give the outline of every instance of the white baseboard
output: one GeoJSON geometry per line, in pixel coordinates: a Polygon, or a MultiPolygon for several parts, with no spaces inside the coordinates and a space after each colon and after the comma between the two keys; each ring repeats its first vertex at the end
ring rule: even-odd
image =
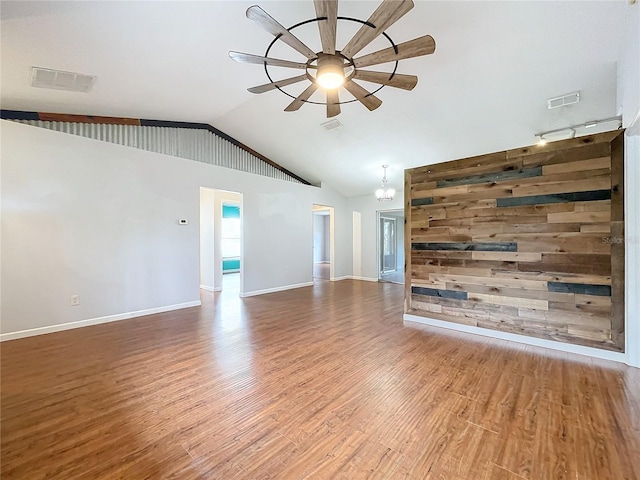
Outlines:
{"type": "Polygon", "coordinates": [[[48,326],[0,334],[0,342],[61,331],[128,319],[153,314],[166,312],[186,308],[193,307],[202,305],[200,301],[194,301],[171,305],[107,316],[48,326]]]}
{"type": "Polygon", "coordinates": [[[213,287],[204,285],[200,285],[200,289],[213,292],[218,292],[222,291],[222,287],[213,287]]]}
{"type": "Polygon", "coordinates": [[[346,276],[336,277],[331,281],[337,281],[349,279],[353,280],[357,280],[373,282],[378,282],[378,278],[367,277],[348,275],[346,276]]]}
{"type": "Polygon", "coordinates": [[[294,284],[271,288],[270,289],[258,290],[249,292],[239,293],[241,298],[265,294],[277,292],[287,290],[304,287],[313,286],[313,282],[306,282],[304,283],[294,284]]]}
{"type": "Polygon", "coordinates": [[[379,281],[378,278],[369,277],[355,276],[351,276],[352,279],[357,280],[372,282],[377,282],[379,281]]]}
{"type": "Polygon", "coordinates": [[[403,314],[404,321],[417,323],[445,329],[452,330],[499,339],[567,352],[581,355],[624,363],[628,364],[628,359],[626,354],[589,347],[542,339],[505,332],[496,331],[488,329],[466,325],[409,314],[403,314]]]}

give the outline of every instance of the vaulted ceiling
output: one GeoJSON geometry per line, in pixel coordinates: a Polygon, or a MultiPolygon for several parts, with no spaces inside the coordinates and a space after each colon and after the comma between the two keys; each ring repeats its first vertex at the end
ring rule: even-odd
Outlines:
{"type": "MultiPolygon", "coordinates": [[[[245,10],[256,1],[182,1],[152,2],[2,2],[1,108],[209,123],[312,182],[321,181],[347,196],[370,194],[379,186],[383,164],[389,164],[389,185],[402,190],[403,169],[532,144],[536,133],[618,114],[616,95],[616,64],[622,52],[624,15],[630,7],[626,1],[417,1],[414,8],[387,31],[396,44],[430,33],[437,45],[434,55],[401,61],[397,72],[418,75],[419,83],[411,92],[385,87],[377,95],[384,103],[372,113],[356,102],[344,105],[338,119],[344,126],[328,131],[320,125],[327,121],[324,106],[306,105],[293,114],[282,111],[292,99],[276,91],[254,96],[245,89],[268,82],[262,66],[234,63],[227,55],[232,50],[263,55],[273,37],[245,17],[245,10]],[[31,65],[95,75],[99,78],[92,91],[86,94],[30,87],[31,65]],[[545,99],[580,90],[581,103],[548,111],[545,99]]],[[[316,16],[312,0],[281,1],[271,0],[258,3],[286,28],[316,16]]],[[[339,15],[366,20],[378,5],[377,1],[343,1],[339,5],[339,15]]],[[[297,28],[295,34],[317,52],[321,50],[316,23],[297,28]]],[[[302,62],[303,56],[287,46],[276,44],[271,55],[302,62]]],[[[357,27],[343,20],[338,24],[338,48],[346,43],[357,27]]],[[[298,75],[299,71],[272,69],[275,79],[298,75]]],[[[388,46],[382,37],[361,53],[366,53],[388,46]]],[[[305,87],[304,83],[287,88],[295,96],[305,87]]],[[[389,64],[374,69],[389,71],[389,64]]]]}

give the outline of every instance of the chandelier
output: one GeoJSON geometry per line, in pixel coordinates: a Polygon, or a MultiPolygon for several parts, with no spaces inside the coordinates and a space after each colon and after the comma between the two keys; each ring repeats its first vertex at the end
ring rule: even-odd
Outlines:
{"type": "Polygon", "coordinates": [[[375,193],[377,200],[381,202],[385,201],[389,201],[393,200],[396,191],[392,188],[388,188],[387,183],[386,169],[388,168],[388,165],[383,165],[384,174],[382,180],[382,188],[378,189],[375,193]]]}

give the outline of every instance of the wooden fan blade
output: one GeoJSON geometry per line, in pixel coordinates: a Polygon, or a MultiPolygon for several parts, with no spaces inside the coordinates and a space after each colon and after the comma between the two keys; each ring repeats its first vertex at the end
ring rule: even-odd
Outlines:
{"type": "Polygon", "coordinates": [[[368,22],[375,25],[375,29],[365,24],[360,28],[346,46],[341,50],[341,54],[348,58],[352,58],[365,47],[413,8],[414,4],[412,0],[384,0],[368,19],[368,22]]]}
{"type": "Polygon", "coordinates": [[[418,76],[412,75],[394,74],[392,78],[388,78],[392,75],[390,73],[358,70],[357,70],[352,78],[370,82],[408,90],[412,90],[416,85],[418,81],[418,76]]]}
{"type": "Polygon", "coordinates": [[[302,69],[306,69],[307,65],[304,63],[294,62],[286,60],[277,59],[255,55],[232,51],[230,50],[229,55],[234,61],[241,63],[264,64],[283,67],[302,69]]]}
{"type": "Polygon", "coordinates": [[[331,118],[340,114],[341,110],[339,102],[339,96],[338,89],[330,89],[332,90],[327,90],[326,94],[327,110],[327,118],[331,118]]]}
{"type": "Polygon", "coordinates": [[[353,81],[349,81],[344,84],[345,88],[357,99],[366,107],[371,111],[372,111],[379,107],[382,103],[382,101],[373,95],[361,86],[353,81]]]}
{"type": "Polygon", "coordinates": [[[319,88],[315,83],[311,83],[294,101],[285,108],[285,111],[289,112],[298,110],[315,92],[319,88]]]}
{"type": "Polygon", "coordinates": [[[262,85],[254,87],[248,89],[249,92],[256,94],[264,93],[276,89],[277,87],[281,87],[297,83],[308,79],[307,75],[302,75],[293,77],[262,85]]]}
{"type": "Polygon", "coordinates": [[[337,22],[338,2],[337,0],[314,0],[314,3],[317,17],[326,17],[326,20],[322,20],[318,22],[318,26],[324,54],[335,54],[337,22]]]}
{"type": "Polygon", "coordinates": [[[245,15],[251,20],[258,24],[262,28],[278,38],[305,56],[310,59],[316,58],[316,54],[308,47],[262,9],[259,6],[255,5],[248,8],[245,15]]]}
{"type": "Polygon", "coordinates": [[[354,65],[358,68],[380,64],[393,61],[427,55],[434,53],[435,49],[435,41],[429,34],[397,45],[398,53],[391,47],[368,54],[354,60],[354,65]]]}

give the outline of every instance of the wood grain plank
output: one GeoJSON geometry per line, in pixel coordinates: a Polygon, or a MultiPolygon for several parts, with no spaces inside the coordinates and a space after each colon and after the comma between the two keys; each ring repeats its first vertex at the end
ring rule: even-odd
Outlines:
{"type": "Polygon", "coordinates": [[[471,258],[475,260],[509,261],[520,262],[538,262],[542,261],[542,253],[503,252],[486,252],[472,251],[471,258]]]}
{"type": "Polygon", "coordinates": [[[572,173],[578,171],[588,170],[605,169],[611,169],[611,156],[605,156],[586,160],[548,165],[541,167],[543,175],[549,175],[563,173],[572,173]]]}
{"type": "Polygon", "coordinates": [[[565,193],[606,190],[611,188],[611,180],[609,176],[603,176],[594,178],[576,181],[558,182],[547,183],[543,182],[536,184],[513,188],[513,196],[517,197],[535,195],[541,195],[565,193]]]}
{"type": "Polygon", "coordinates": [[[611,218],[611,214],[610,211],[600,211],[596,212],[575,212],[553,213],[547,215],[548,222],[553,223],[579,223],[583,224],[592,223],[603,223],[610,222],[611,218]]]}
{"type": "Polygon", "coordinates": [[[624,293],[624,242],[615,243],[614,238],[623,238],[622,223],[614,226],[617,216],[622,222],[623,144],[620,132],[607,132],[550,144],[544,147],[533,146],[412,169],[412,199],[428,198],[426,206],[416,208],[410,224],[413,266],[409,273],[413,284],[424,283],[468,293],[469,300],[444,299],[439,312],[427,312],[434,318],[561,341],[619,351],[624,329],[624,302],[601,296],[612,289],[624,293]],[[482,251],[468,245],[512,242],[515,246],[499,251],[482,251]],[[426,244],[440,244],[436,248],[471,250],[472,257],[445,255],[452,250],[431,250],[426,244]],[[519,311],[500,311],[495,308],[515,308],[519,311]]]}

